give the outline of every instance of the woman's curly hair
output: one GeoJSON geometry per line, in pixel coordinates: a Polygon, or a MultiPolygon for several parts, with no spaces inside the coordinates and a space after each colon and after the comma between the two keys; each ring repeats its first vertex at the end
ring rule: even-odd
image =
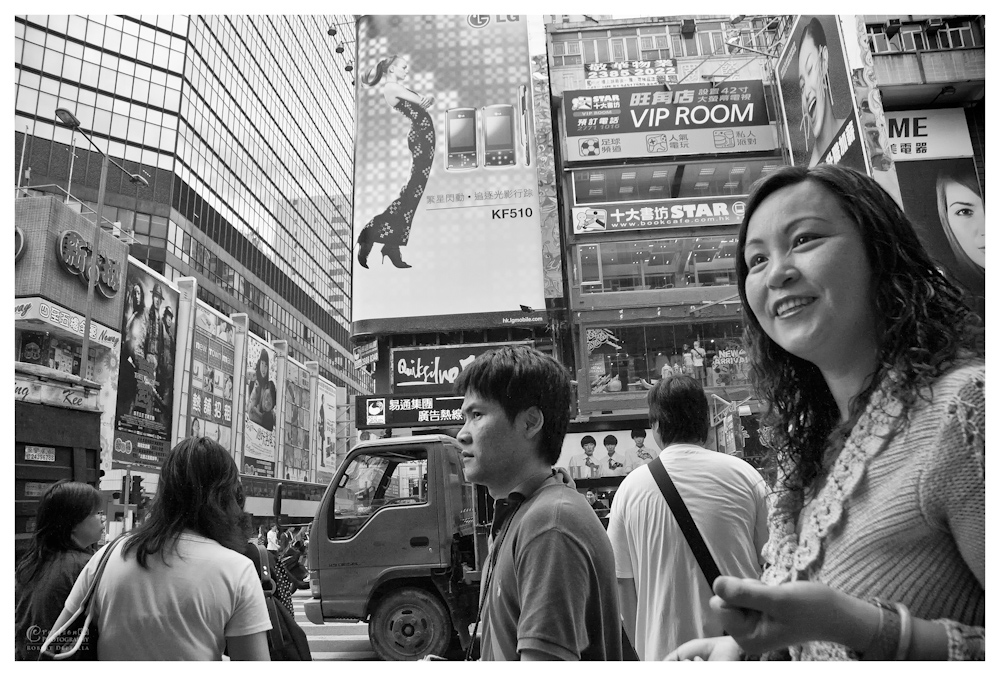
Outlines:
{"type": "Polygon", "coordinates": [[[737,267],[739,295],[747,312],[744,340],[751,366],[750,378],[758,396],[766,405],[762,421],[762,437],[769,449],[770,464],[785,471],[784,489],[804,496],[822,472],[824,451],[835,432],[848,433],[867,406],[874,392],[885,382],[888,394],[900,401],[908,412],[928,386],[957,360],[983,352],[981,319],[964,303],[962,290],[939,270],[922,245],[910,221],[890,195],[871,178],[852,169],[824,163],[813,167],[784,167],[757,181],[751,190],[739,235],[737,267]],[[748,224],[759,205],[775,192],[808,180],[821,185],[833,195],[846,215],[859,227],[872,275],[872,293],[878,332],[878,366],[863,390],[851,401],[849,421],[841,425],[838,407],[818,367],[787,352],[768,336],[748,305],[746,282],[749,270],[745,257],[748,224]]]}

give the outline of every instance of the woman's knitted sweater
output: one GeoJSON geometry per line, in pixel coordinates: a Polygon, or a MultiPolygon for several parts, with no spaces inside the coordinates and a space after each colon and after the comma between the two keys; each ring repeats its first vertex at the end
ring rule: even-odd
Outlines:
{"type": "MultiPolygon", "coordinates": [[[[762,579],[771,585],[794,580],[817,581],[858,598],[902,602],[916,617],[939,622],[946,627],[950,659],[983,659],[985,655],[985,363],[979,359],[952,368],[935,382],[928,400],[920,399],[910,412],[908,424],[892,436],[893,423],[902,415],[902,405],[881,391],[876,394],[848,438],[821,487],[801,511],[790,493],[778,492],[769,518],[770,538],[764,553],[770,565],[762,579]]],[[[857,654],[841,645],[816,642],[790,648],[793,659],[859,659],[857,654]]]]}

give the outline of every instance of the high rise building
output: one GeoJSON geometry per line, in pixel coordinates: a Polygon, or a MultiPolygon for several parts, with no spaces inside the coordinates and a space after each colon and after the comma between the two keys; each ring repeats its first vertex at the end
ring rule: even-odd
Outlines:
{"type": "Polygon", "coordinates": [[[19,185],[35,191],[68,194],[92,215],[97,201],[101,159],[79,136],[56,123],[56,108],[70,109],[109,157],[149,182],[145,187],[112,166],[108,176],[104,219],[118,225],[130,243],[129,254],[174,281],[187,275],[198,278],[198,297],[224,313],[247,312],[251,331],[267,340],[286,339],[293,359],[319,362],[321,375],[353,393],[371,391],[371,377],[355,368],[348,342],[351,322],[350,275],[354,101],[353,74],[345,70],[354,49],[336,51],[339,40],[353,41],[353,16],[77,16],[19,15],[15,17],[15,166],[19,185]]]}

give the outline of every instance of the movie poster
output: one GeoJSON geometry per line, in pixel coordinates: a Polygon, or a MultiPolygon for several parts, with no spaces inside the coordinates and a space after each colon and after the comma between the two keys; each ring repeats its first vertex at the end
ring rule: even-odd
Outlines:
{"type": "Polygon", "coordinates": [[[317,458],[316,482],[325,484],[331,481],[337,468],[336,445],[337,410],[337,388],[331,383],[321,378],[318,381],[318,404],[317,408],[316,433],[313,438],[317,448],[313,456],[317,458]]]}
{"type": "Polygon", "coordinates": [[[798,17],[778,63],[779,88],[793,164],[811,166],[821,163],[842,164],[867,174],[862,146],[863,140],[855,112],[852,79],[848,71],[838,16],[832,15],[803,15],[798,17]]]}
{"type": "Polygon", "coordinates": [[[353,333],[357,334],[490,326],[544,325],[546,320],[543,264],[540,176],[552,174],[550,164],[540,165],[535,130],[534,96],[526,17],[514,15],[400,15],[363,17],[358,21],[354,205],[353,333]]]}
{"type": "Polygon", "coordinates": [[[246,380],[243,446],[243,474],[268,477],[276,477],[276,434],[277,370],[275,350],[253,334],[247,334],[246,380]]]}
{"type": "Polygon", "coordinates": [[[144,266],[129,261],[125,290],[126,294],[122,325],[122,345],[115,422],[113,458],[115,462],[158,468],[171,445],[171,435],[176,338],[175,325],[180,293],[162,277],[144,266]]]}
{"type": "Polygon", "coordinates": [[[301,365],[288,357],[286,361],[284,409],[284,423],[283,466],[285,479],[297,481],[309,481],[311,438],[310,414],[311,410],[310,383],[310,373],[301,365]]]}
{"type": "Polygon", "coordinates": [[[196,303],[193,349],[190,375],[189,420],[187,434],[191,436],[206,436],[218,442],[236,458],[237,456],[233,441],[235,361],[234,330],[232,322],[198,299],[196,303]]]}

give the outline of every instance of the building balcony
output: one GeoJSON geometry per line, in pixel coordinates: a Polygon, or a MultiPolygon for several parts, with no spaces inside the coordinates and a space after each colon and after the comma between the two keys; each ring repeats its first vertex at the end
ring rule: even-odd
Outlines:
{"type": "Polygon", "coordinates": [[[962,49],[883,53],[873,54],[876,77],[885,107],[889,109],[930,106],[956,106],[981,100],[985,94],[986,61],[984,47],[975,47],[962,49]],[[944,89],[950,86],[954,91],[944,89]]]}

